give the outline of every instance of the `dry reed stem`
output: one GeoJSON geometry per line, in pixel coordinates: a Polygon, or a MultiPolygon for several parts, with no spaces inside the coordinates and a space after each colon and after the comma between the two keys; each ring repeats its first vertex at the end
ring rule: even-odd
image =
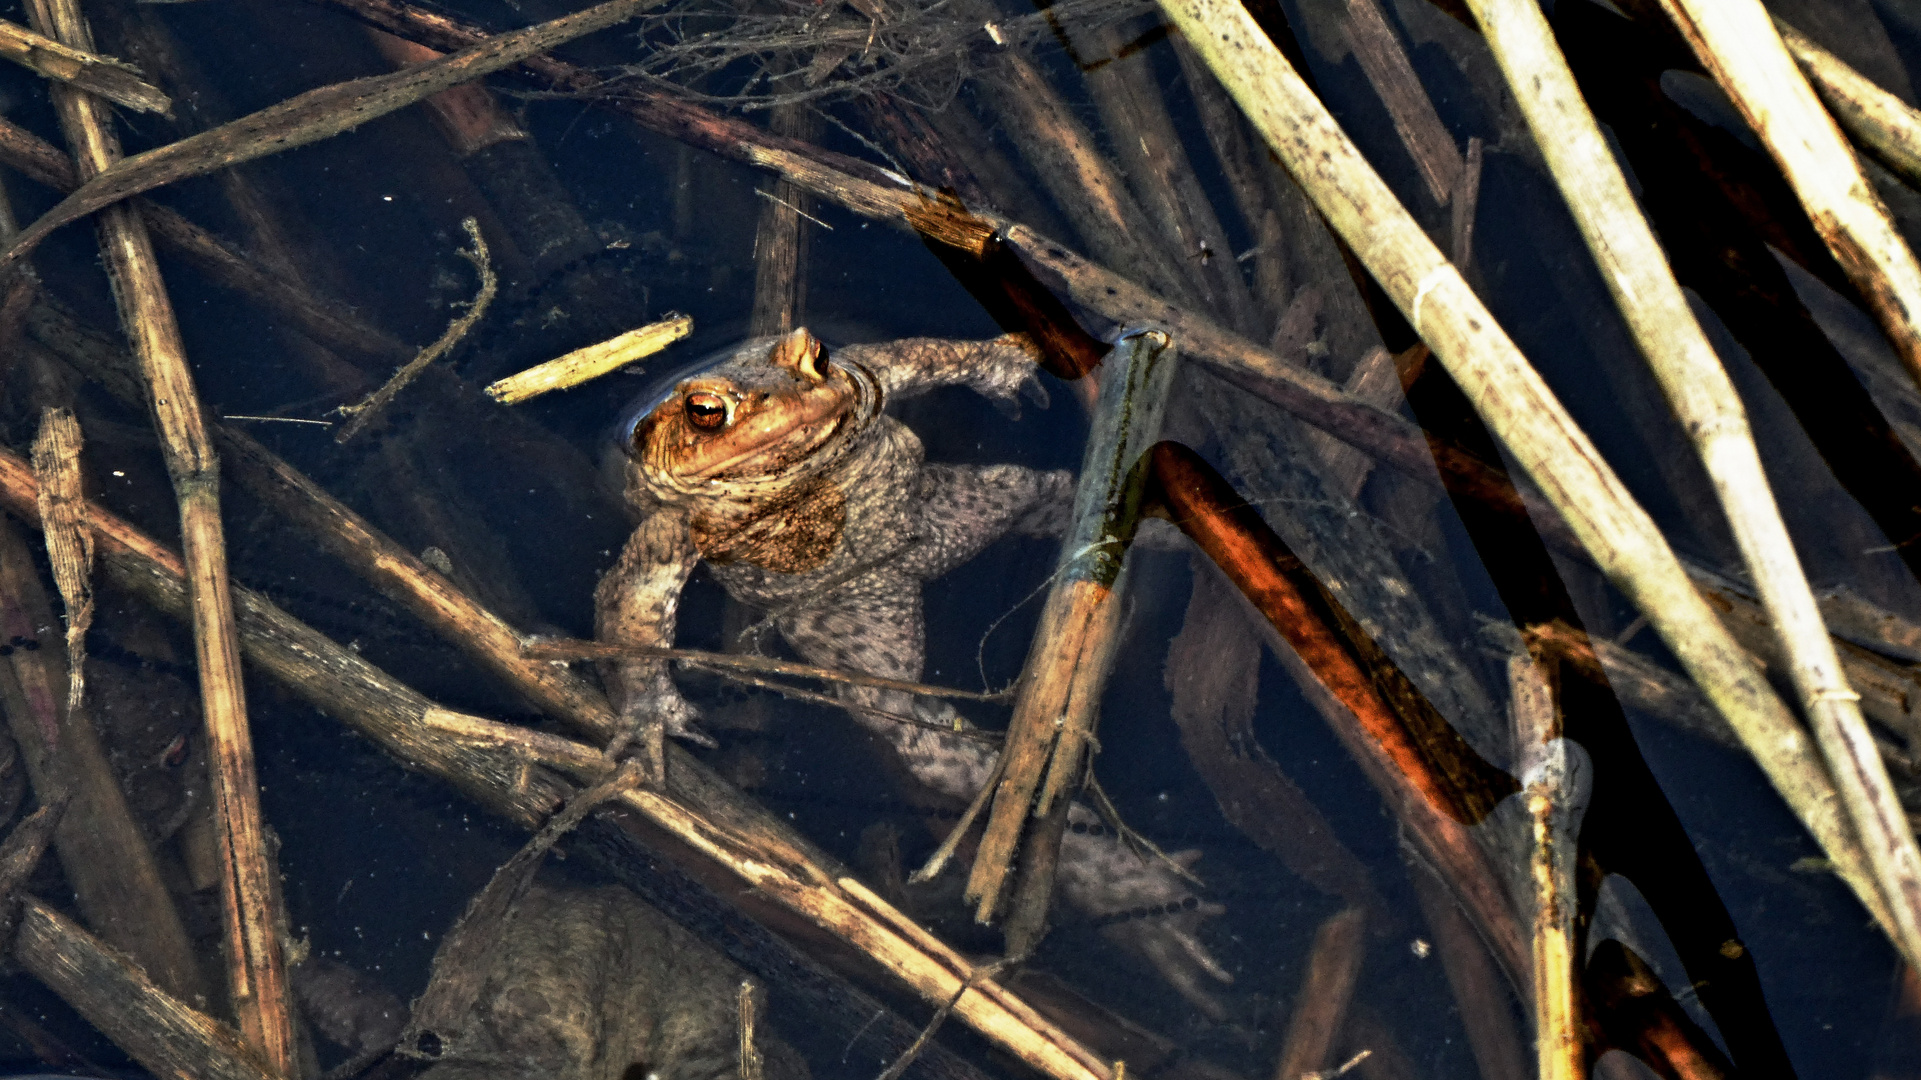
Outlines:
{"type": "Polygon", "coordinates": [[[163,91],[145,81],[133,66],[64,44],[9,21],[0,20],[0,58],[16,63],[48,78],[67,83],[133,110],[166,114],[170,112],[171,100],[163,91]]]}
{"type": "MultiPolygon", "coordinates": [[[[219,843],[225,943],[231,996],[243,1036],[274,1068],[291,1077],[296,1061],[292,1017],[274,907],[273,870],[265,842],[241,675],[220,509],[218,466],[172,309],[148,235],[134,207],[112,207],[100,218],[100,243],[125,328],[148,389],[149,401],[178,504],[193,616],[194,639],[208,739],[209,769],[219,843]]],[[[98,177],[120,161],[120,148],[104,103],[83,93],[56,86],[55,101],[80,177],[98,177]]],[[[36,28],[72,46],[90,50],[93,43],[77,0],[31,0],[27,8],[36,28]]]]}
{"type": "Polygon", "coordinates": [[[1894,920],[1885,927],[1905,956],[1921,962],[1921,852],[1867,729],[1776,504],[1738,393],[1701,329],[1586,102],[1539,6],[1530,0],[1468,0],[1471,7],[1614,299],[1707,471],[1789,660],[1787,667],[1839,795],[1894,920]]]}
{"type": "Polygon", "coordinates": [[[445,57],[388,74],[321,87],[210,130],[95,170],[81,187],[16,237],[0,258],[0,268],[18,259],[54,229],[147,190],[338,135],[439,92],[505,68],[573,39],[631,19],[664,0],[609,0],[592,8],[488,40],[445,57]]]}
{"type": "Polygon", "coordinates": [[[690,316],[677,316],[625,332],[605,341],[582,348],[501,379],[485,387],[485,392],[501,404],[517,404],[547,393],[576,386],[643,359],[688,336],[694,326],[690,316]]]}
{"type": "Polygon", "coordinates": [[[1530,824],[1529,878],[1532,888],[1533,1017],[1535,1021],[1537,1074],[1541,1080],[1581,1080],[1586,1074],[1581,1012],[1576,995],[1576,848],[1580,818],[1587,796],[1586,758],[1580,749],[1561,736],[1561,722],[1556,696],[1545,671],[1532,655],[1524,651],[1510,655],[1507,667],[1518,758],[1523,766],[1523,798],[1530,824]]]}
{"type": "Polygon", "coordinates": [[[1762,5],[1754,0],[1661,0],[1661,5],[1690,44],[1699,62],[1714,78],[1770,152],[1837,261],[1864,296],[1873,315],[1917,383],[1921,383],[1921,268],[1859,165],[1842,134],[1791,57],[1762,5]]]}
{"type": "Polygon", "coordinates": [[[1769,778],[1882,925],[1894,926],[1867,859],[1836,807],[1833,784],[1800,725],[1694,590],[1665,539],[1458,273],[1441,255],[1250,16],[1225,0],[1163,0],[1163,7],[1203,55],[1337,233],[1348,242],[1577,536],[1600,568],[1647,617],[1685,668],[1739,731],[1769,778]]]}
{"type": "Polygon", "coordinates": [[[24,898],[13,953],[21,966],[38,978],[144,1068],[164,1080],[288,1080],[289,1075],[268,1065],[231,1028],[196,1010],[151,982],[139,967],[57,911],[31,896],[24,898]]]}
{"type": "Polygon", "coordinates": [[[1921,113],[1777,17],[1774,24],[1787,48],[1837,122],[1855,142],[1911,185],[1921,188],[1921,113]]]}
{"type": "Polygon", "coordinates": [[[1076,491],[1072,522],[1024,668],[1002,755],[1005,762],[984,833],[964,893],[982,923],[990,920],[1001,904],[1004,885],[1029,817],[1044,818],[1059,800],[1071,799],[1078,791],[1119,633],[1126,550],[1136,528],[1146,471],[1136,466],[1157,435],[1178,358],[1168,334],[1149,330],[1123,334],[1106,364],[1076,491]]]}
{"type": "Polygon", "coordinates": [[[475,219],[470,217],[462,220],[462,226],[472,241],[473,249],[458,249],[457,254],[473,265],[480,280],[479,289],[464,313],[452,320],[441,336],[401,368],[384,384],[358,404],[341,406],[339,412],[351,418],[336,432],[336,442],[344,444],[363,431],[400,392],[431,364],[447,354],[460,343],[485,314],[497,293],[498,280],[491,263],[488,248],[475,219]]]}
{"type": "Polygon", "coordinates": [[[739,984],[737,996],[738,1051],[737,1074],[740,1080],[764,1080],[764,1056],[759,1048],[757,1030],[765,996],[765,992],[757,981],[747,977],[739,984]]]}
{"type": "Polygon", "coordinates": [[[1316,932],[1276,1067],[1273,1080],[1309,1080],[1328,1067],[1355,991],[1366,948],[1364,909],[1350,907],[1326,919],[1316,932]]]}
{"type": "Polygon", "coordinates": [[[32,463],[40,487],[39,510],[44,526],[45,543],[57,588],[65,607],[68,684],[67,712],[71,716],[79,714],[84,697],[85,637],[95,611],[91,579],[94,556],[91,533],[85,523],[85,502],[80,465],[82,438],[78,423],[71,410],[49,406],[43,410],[41,427],[32,447],[32,463]]]}
{"type": "MultiPolygon", "coordinates": [[[[544,771],[529,777],[526,767],[532,761],[594,781],[603,778],[610,764],[598,747],[445,711],[245,588],[234,590],[252,660],[301,695],[366,734],[411,767],[445,778],[522,825],[535,828],[555,802],[555,783],[544,771]],[[511,746],[518,760],[498,754],[499,746],[511,746]]],[[[724,803],[696,760],[680,757],[669,771],[669,791],[627,791],[622,801],[780,906],[809,920],[865,953],[931,1003],[945,1003],[976,975],[976,969],[930,934],[834,869],[805,842],[750,802],[724,803]]],[[[333,503],[319,508],[318,518],[346,528],[339,534],[316,530],[334,551],[503,677],[520,693],[576,727],[610,738],[618,725],[605,699],[561,667],[519,658],[518,643],[502,623],[384,536],[354,530],[350,512],[333,503]]],[[[989,981],[963,994],[955,1010],[965,1023],[1055,1080],[1109,1080],[1109,1066],[1011,993],[989,981]]],[[[178,557],[102,507],[89,504],[89,518],[103,562],[118,584],[179,615],[184,570],[178,557]]],[[[23,461],[0,449],[0,503],[32,522],[37,489],[23,461]]]]}

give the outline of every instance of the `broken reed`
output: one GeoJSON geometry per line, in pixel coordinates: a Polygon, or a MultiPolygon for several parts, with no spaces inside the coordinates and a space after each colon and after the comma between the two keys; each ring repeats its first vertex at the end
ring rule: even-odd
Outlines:
{"type": "MultiPolygon", "coordinates": [[[[1054,826],[1027,839],[1029,859],[1050,867],[1057,855],[1069,803],[1079,792],[1098,717],[1099,704],[1117,644],[1127,548],[1137,527],[1146,475],[1141,463],[1145,450],[1157,437],[1178,355],[1167,333],[1149,330],[1124,333],[1103,365],[1100,395],[1077,483],[1072,522],[1020,681],[987,825],[964,892],[980,921],[988,922],[1001,907],[1005,883],[1031,816],[1054,826]]],[[[1052,873],[1043,869],[1031,890],[1024,889],[1022,918],[1039,939],[1035,908],[1043,910],[1052,891],[1052,873]]]]}

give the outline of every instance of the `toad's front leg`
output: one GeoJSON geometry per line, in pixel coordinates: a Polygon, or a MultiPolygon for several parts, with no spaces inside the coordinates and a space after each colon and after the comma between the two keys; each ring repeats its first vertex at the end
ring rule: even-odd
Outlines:
{"type": "MultiPolygon", "coordinates": [[[[678,602],[686,582],[700,558],[687,521],[677,513],[657,509],[633,533],[615,566],[604,576],[596,591],[596,637],[604,643],[670,648],[675,634],[678,602]]],[[[601,665],[610,700],[624,728],[616,741],[639,736],[650,773],[657,780],[663,776],[666,734],[714,745],[694,724],[699,712],[681,696],[672,679],[667,660],[638,658],[607,661],[601,665]]]]}

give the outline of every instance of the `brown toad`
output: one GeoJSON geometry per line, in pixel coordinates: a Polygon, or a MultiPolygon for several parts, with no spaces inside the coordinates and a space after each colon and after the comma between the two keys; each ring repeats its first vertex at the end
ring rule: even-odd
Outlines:
{"type": "MultiPolygon", "coordinates": [[[[690,572],[703,558],[731,597],[764,612],[794,650],[813,665],[908,680],[919,679],[925,654],[921,585],[961,564],[1004,535],[1058,536],[1074,496],[1072,475],[1011,465],[967,466],[926,463],[918,436],[883,410],[889,402],[947,385],[963,385],[1010,406],[1025,387],[1038,391],[1035,347],[1021,334],[976,342],[914,339],[828,350],[804,328],[785,336],[748,341],[640,406],[619,434],[624,490],[642,521],[597,592],[597,632],[602,641],[671,646],[679,594],[690,572]]],[[[1061,887],[1066,900],[1095,918],[1152,909],[1162,917],[1113,922],[1107,932],[1142,951],[1187,996],[1212,1009],[1200,975],[1229,978],[1193,935],[1198,920],[1220,908],[1196,903],[1182,879],[1163,863],[1141,859],[1094,830],[1069,832],[1063,849],[1061,887]]],[[[841,698],[857,721],[891,748],[915,780],[947,796],[969,799],[989,777],[994,751],[954,730],[898,722],[901,716],[950,722],[953,708],[896,691],[843,686],[841,698]]],[[[703,740],[663,661],[623,661],[606,666],[615,707],[640,730],[703,740]]],[[[1072,821],[1092,826],[1095,815],[1077,806],[1072,821]]]]}

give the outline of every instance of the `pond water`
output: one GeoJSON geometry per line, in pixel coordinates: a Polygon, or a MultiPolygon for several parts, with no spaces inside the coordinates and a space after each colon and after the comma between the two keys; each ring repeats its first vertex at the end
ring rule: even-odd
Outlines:
{"type": "MultiPolygon", "coordinates": [[[[772,211],[790,201],[803,211],[797,323],[839,348],[911,337],[986,339],[1006,331],[921,237],[636,121],[617,99],[683,90],[764,127],[770,87],[809,99],[776,120],[825,149],[924,179],[928,154],[973,177],[962,193],[1146,286],[1297,368],[1473,450],[1487,439],[1436,361],[1411,356],[1397,315],[1376,322],[1325,232],[1237,116],[1229,139],[1151,6],[1077,1],[1052,15],[942,0],[676,5],[555,52],[615,82],[598,95],[565,95],[513,70],[488,78],[479,122],[416,104],[337,137],[151,193],[375,336],[334,341],[163,243],[159,261],[205,410],[272,450],[526,635],[593,638],[595,591],[635,524],[602,464],[614,420],[662,376],[752,335],[772,211]],[[641,365],[510,409],[477,395],[491,380],[677,312],[694,332],[641,365]],[[1006,63],[1023,55],[1123,184],[1129,233],[1091,235],[1031,106],[1006,63]],[[478,288],[462,220],[486,237],[500,293],[467,336],[360,438],[341,446],[328,425],[464,311],[478,288]],[[1203,233],[1185,248],[1150,231],[1171,188],[1203,233]],[[776,30],[816,34],[757,49],[776,30]]],[[[1184,355],[1164,430],[1212,462],[1496,775],[1517,769],[1507,708],[1512,625],[1571,615],[1627,657],[1609,668],[1624,707],[1570,666],[1559,676],[1569,738],[1586,743],[1595,781],[1578,872],[1581,945],[1617,940],[1654,968],[1675,1037],[1752,1075],[1917,1076],[1921,991],[1889,942],[1745,752],[1714,735],[1713,714],[1635,607],[1580,555],[1449,497],[1434,479],[1371,464],[1220,372],[1217,358],[1184,355]],[[1720,952],[1713,980],[1682,962],[1720,952]]],[[[1529,1003],[1457,912],[1419,845],[1254,609],[1171,529],[1132,550],[1116,659],[1101,698],[1094,776],[1122,822],[1167,852],[1199,851],[1193,895],[1224,913],[1186,923],[1231,983],[1203,975],[1186,995],[1115,931],[1130,911],[1059,904],[1018,985],[1129,1074],[1267,1078],[1303,1014],[1318,934],[1324,967],[1360,960],[1321,1058],[1304,1069],[1369,1077],[1514,1077],[1533,1068],[1529,1003]],[[1364,896],[1363,930],[1344,961],[1327,943],[1335,918],[1364,896]],[[1215,612],[1220,655],[1169,652],[1215,612]],[[1361,884],[1333,889],[1335,856],[1357,860],[1361,884]]],[[[1898,792],[1915,792],[1914,670],[1894,639],[1921,620],[1921,589],[1902,551],[1921,398],[1720,91],[1604,1],[1556,0],[1555,24],[1747,408],[1779,506],[1817,593],[1840,589],[1887,614],[1881,638],[1837,629],[1898,792]],[[1755,195],[1744,218],[1701,193],[1715,168],[1755,195]],[[1889,420],[1885,445],[1858,433],[1863,407],[1889,420]],[[1672,148],[1692,137],[1711,164],[1704,172],[1672,148]]],[[[1493,312],[1681,556],[1754,605],[1710,484],[1646,370],[1479,36],[1423,0],[1286,0],[1256,13],[1291,32],[1330,111],[1493,312]],[[1429,128],[1377,89],[1383,33],[1432,101],[1429,128]],[[1433,168],[1474,177],[1437,198],[1433,168]]],[[[300,691],[250,669],[246,685],[264,816],[275,838],[291,941],[342,974],[321,997],[406,1003],[422,993],[442,937],[527,834],[440,779],[411,770],[300,691]]],[[[970,958],[992,960],[1007,946],[959,900],[966,860],[925,888],[900,883],[932,854],[964,803],[915,789],[870,732],[835,708],[683,667],[676,678],[717,745],[686,747],[726,780],[970,958]]],[[[190,632],[109,583],[89,638],[92,710],[203,969],[204,986],[221,981],[220,906],[190,632]]],[[[174,98],[173,118],[119,111],[128,154],[173,141],[326,84],[392,71],[396,54],[338,5],[284,0],[87,4],[101,51],[128,58],[174,98]]],[[[93,227],[60,229],[30,256],[41,285],[23,324],[0,311],[6,443],[24,455],[46,404],[68,404],[81,420],[88,494],[169,545],[181,534],[172,490],[146,415],[79,374],[120,332],[93,227]]],[[[234,578],[446,709],[575,736],[230,476],[222,500],[234,578]]],[[[879,1076],[895,1052],[742,942],[730,886],[645,854],[643,847],[563,839],[542,880],[557,890],[631,884],[770,985],[766,1024],[820,1080],[879,1076]]],[[[926,683],[998,691],[1019,678],[1061,550],[1054,538],[1007,537],[925,587],[926,683]]],[[[965,387],[946,386],[893,407],[936,463],[1079,469],[1092,395],[1043,372],[1049,405],[1012,416],[965,387]]],[[[1921,71],[1921,18],[1897,0],[1784,0],[1778,11],[1910,102],[1921,71]]],[[[140,1066],[25,972],[0,981],[0,1059],[13,1074],[90,1062],[119,1076],[140,1066]]],[[[675,645],[720,652],[755,618],[703,567],[685,587],[675,645]]],[[[795,943],[916,1029],[934,1008],[814,934],[795,943]]],[[[66,145],[43,79],[0,64],[0,113],[21,132],[66,145]]],[[[497,33],[565,14],[552,0],[452,0],[436,9],[497,33]]],[[[1477,827],[1503,888],[1525,886],[1513,805],[1477,827]]],[[[936,1041],[986,1076],[1030,1073],[954,1017],[936,1041]]],[[[58,196],[10,167],[0,183],[20,225],[51,209],[58,196]]],[[[41,863],[27,889],[72,911],[76,886],[60,857],[41,863]]],[[[1589,1000],[1596,1033],[1659,1028],[1627,1004],[1589,1000]]],[[[1875,164],[1870,171],[1911,237],[1921,199],[1875,164]]],[[[1103,342],[1125,321],[1081,294],[1066,309],[1103,342]]],[[[596,1065],[608,1077],[732,1067],[636,1060],[596,1065]]],[[[353,1055],[311,1023],[309,1065],[331,1069],[353,1055]]],[[[959,701],[968,722],[1004,730],[1008,704],[959,701]]],[[[1644,1069],[1613,1053],[1596,1071],[1624,1078],[1644,1069]]],[[[1756,650],[1793,701],[1764,629],[1756,650]]],[[[1703,1061],[1655,1075],[1722,1075],[1703,1061]]]]}

